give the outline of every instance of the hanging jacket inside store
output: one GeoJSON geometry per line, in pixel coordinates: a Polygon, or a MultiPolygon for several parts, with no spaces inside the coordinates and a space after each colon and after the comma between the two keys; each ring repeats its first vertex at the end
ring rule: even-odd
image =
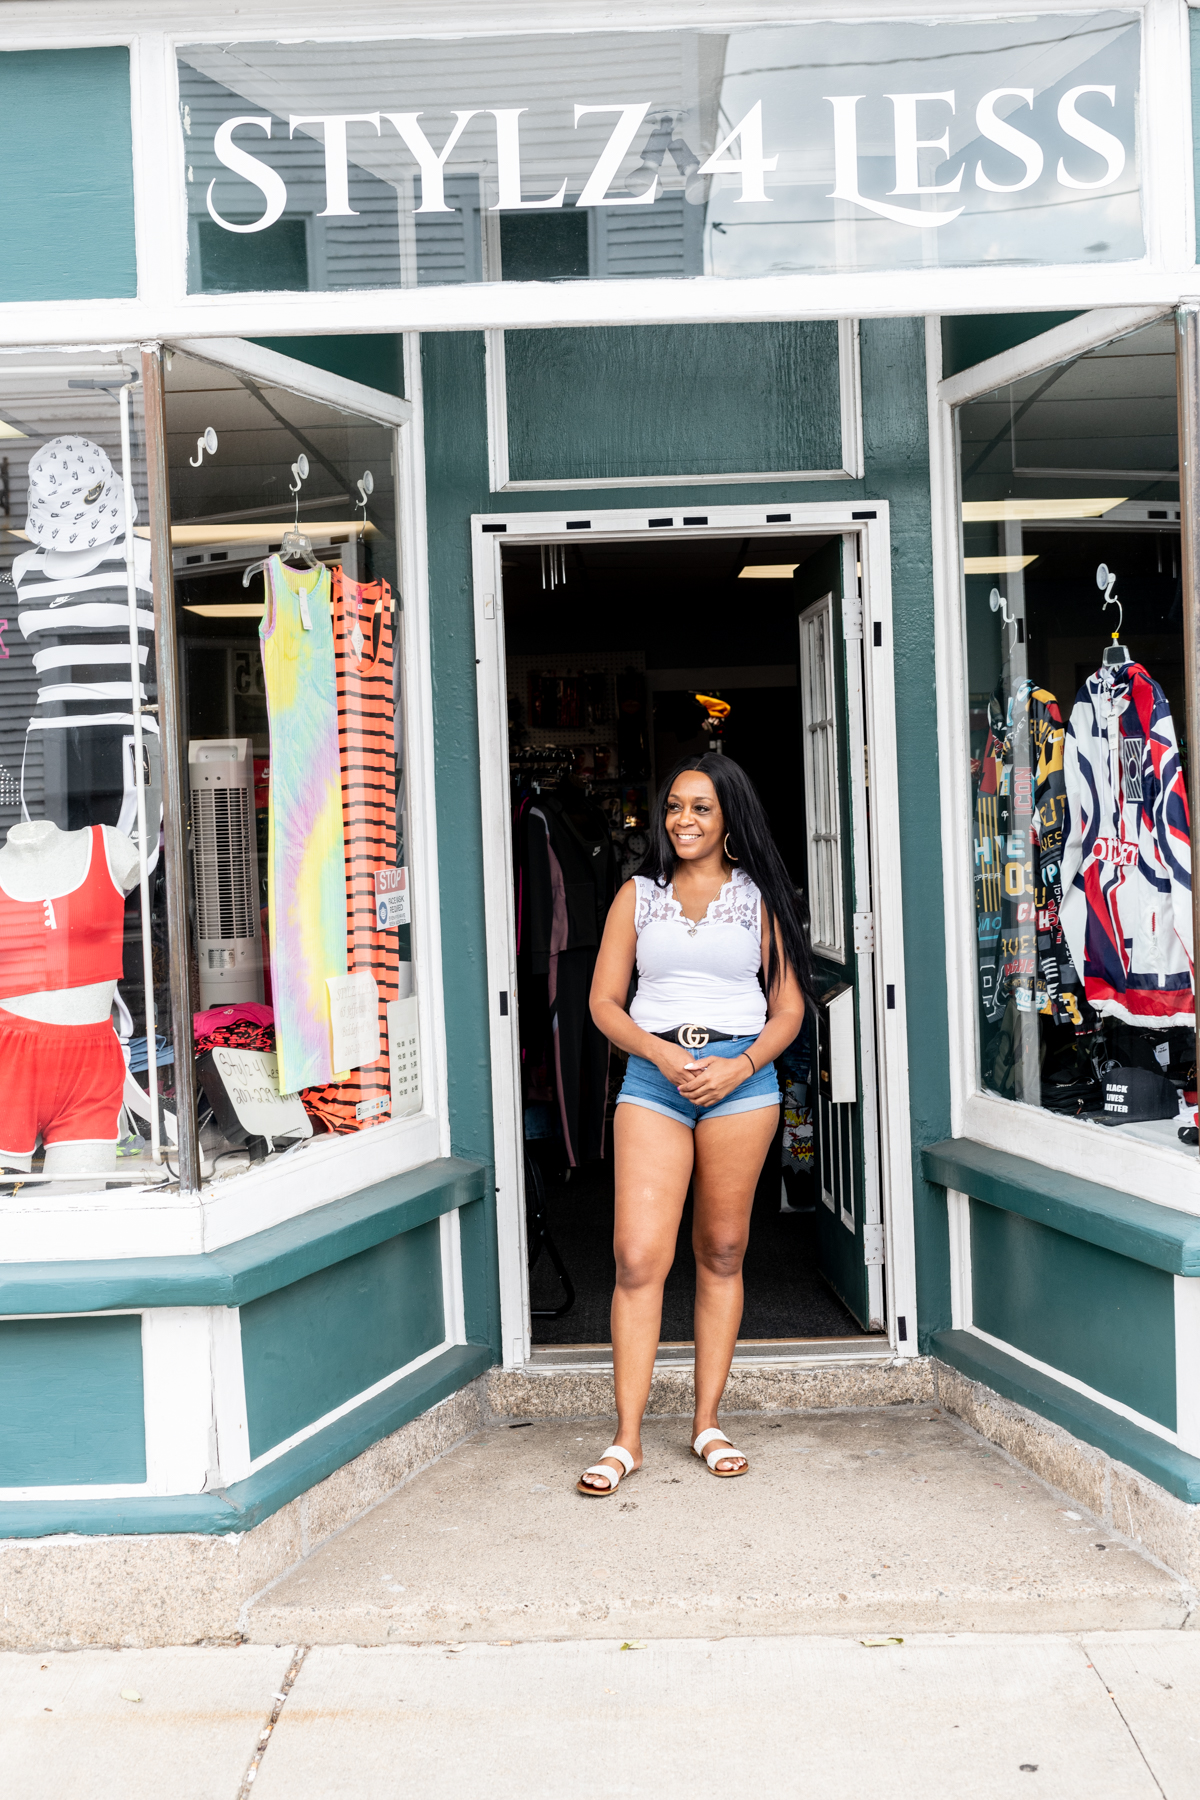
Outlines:
{"type": "Polygon", "coordinates": [[[1076,966],[1084,972],[1087,999],[1098,1013],[1140,1025],[1191,1025],[1194,1021],[1190,835],[1185,783],[1170,708],[1164,692],[1140,663],[1128,662],[1100,668],[1081,688],[1071,715],[1063,756],[1070,830],[1064,850],[1062,923],[1076,966]]]}
{"type": "Polygon", "coordinates": [[[606,916],[616,891],[618,868],[607,819],[582,788],[568,780],[554,792],[536,796],[524,814],[520,949],[533,977],[546,976],[553,1069],[565,1147],[569,1165],[603,1156],[609,1045],[591,1019],[589,1001],[591,982],[606,916]]]}

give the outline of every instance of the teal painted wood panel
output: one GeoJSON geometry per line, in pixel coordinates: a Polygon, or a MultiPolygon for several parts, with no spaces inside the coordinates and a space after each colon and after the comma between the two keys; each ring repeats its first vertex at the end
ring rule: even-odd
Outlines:
{"type": "Polygon", "coordinates": [[[0,1486],[55,1486],[89,1484],[137,1484],[146,1480],[141,1333],[140,1314],[103,1317],[11,1320],[0,1323],[0,1486]]]}
{"type": "Polygon", "coordinates": [[[974,1323],[980,1329],[1171,1429],[1176,1427],[1174,1282],[1172,1275],[972,1199],[971,1222],[974,1323]]]}
{"type": "Polygon", "coordinates": [[[942,321],[942,377],[947,378],[967,368],[1025,342],[1081,315],[1074,312],[1046,312],[993,315],[945,316],[942,321]]]}
{"type": "Polygon", "coordinates": [[[345,336],[306,336],[259,338],[250,341],[324,371],[398,397],[404,398],[403,340],[399,335],[362,333],[345,336]]]}
{"type": "Polygon", "coordinates": [[[508,331],[505,335],[510,480],[576,480],[839,469],[842,465],[837,326],[833,321],[508,331]]]}
{"type": "Polygon", "coordinates": [[[258,1472],[218,1494],[0,1501],[0,1537],[45,1537],[67,1533],[119,1536],[193,1532],[219,1536],[248,1530],[364,1452],[482,1374],[493,1360],[486,1345],[452,1346],[268,1464],[258,1472]]]}
{"type": "Polygon", "coordinates": [[[133,198],[129,49],[114,47],[0,53],[0,302],[133,297],[137,291],[133,198]]]}
{"type": "Polygon", "coordinates": [[[259,1456],[440,1343],[445,1335],[439,1223],[432,1221],[245,1305],[239,1312],[251,1456],[259,1456]]]}

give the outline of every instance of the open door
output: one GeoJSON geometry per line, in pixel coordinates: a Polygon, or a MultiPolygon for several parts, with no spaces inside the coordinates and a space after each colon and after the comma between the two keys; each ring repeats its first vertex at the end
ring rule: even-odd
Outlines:
{"type": "Polygon", "coordinates": [[[807,893],[820,1004],[811,1089],[816,1143],[817,1241],[822,1275],[865,1329],[884,1329],[883,1245],[874,996],[874,918],[870,856],[861,587],[856,559],[857,538],[837,540],[799,569],[799,675],[807,847],[807,893]]]}

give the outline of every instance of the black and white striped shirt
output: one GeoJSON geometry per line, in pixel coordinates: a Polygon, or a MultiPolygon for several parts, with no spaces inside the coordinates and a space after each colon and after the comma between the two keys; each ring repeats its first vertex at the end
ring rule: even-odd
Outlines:
{"type": "MultiPolygon", "coordinates": [[[[133,691],[130,661],[127,567],[122,541],[101,552],[81,552],[69,556],[34,550],[20,554],[13,566],[20,630],[34,648],[33,663],[40,682],[31,730],[86,724],[131,724],[133,691]]],[[[144,705],[155,693],[154,628],[149,542],[134,538],[137,591],[138,653],[141,665],[140,697],[144,705]]]]}

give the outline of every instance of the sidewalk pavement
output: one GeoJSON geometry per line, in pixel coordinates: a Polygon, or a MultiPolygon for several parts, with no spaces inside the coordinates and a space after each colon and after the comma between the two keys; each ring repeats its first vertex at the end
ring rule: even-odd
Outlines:
{"type": "Polygon", "coordinates": [[[0,1655],[0,1758],[7,1792],[27,1800],[295,1800],[559,1800],[580,1793],[692,1800],[698,1789],[760,1794],[778,1800],[858,1800],[871,1791],[899,1800],[1193,1800],[1200,1788],[1200,1634],[1158,1631],[1083,1635],[925,1635],[875,1647],[834,1636],[658,1639],[640,1647],[613,1639],[500,1644],[237,1648],[14,1653],[0,1655]]]}
{"type": "Polygon", "coordinates": [[[582,1498],[574,1482],[611,1440],[607,1423],[555,1421],[492,1427],[472,1437],[324,1544],[247,1608],[242,1627],[254,1643],[346,1644],[533,1639],[951,1631],[1086,1631],[1200,1626],[1200,1608],[1188,1585],[945,1412],[926,1404],[847,1412],[731,1415],[724,1423],[752,1463],[745,1478],[718,1481],[689,1450],[687,1419],[657,1418],[646,1423],[644,1467],[609,1498],[582,1498]]]}
{"type": "Polygon", "coordinates": [[[596,1422],[495,1425],[467,1440],[312,1553],[247,1607],[241,1646],[0,1654],[0,1768],[18,1800],[477,1800],[557,1800],[579,1793],[690,1800],[699,1787],[806,1800],[1037,1800],[1196,1800],[1200,1781],[1200,1609],[1185,1583],[949,1415],[925,1404],[865,1412],[743,1415],[725,1421],[752,1463],[748,1477],[718,1482],[688,1450],[686,1420],[656,1417],[646,1428],[646,1466],[610,1499],[583,1499],[573,1483],[610,1440],[596,1422]]]}

